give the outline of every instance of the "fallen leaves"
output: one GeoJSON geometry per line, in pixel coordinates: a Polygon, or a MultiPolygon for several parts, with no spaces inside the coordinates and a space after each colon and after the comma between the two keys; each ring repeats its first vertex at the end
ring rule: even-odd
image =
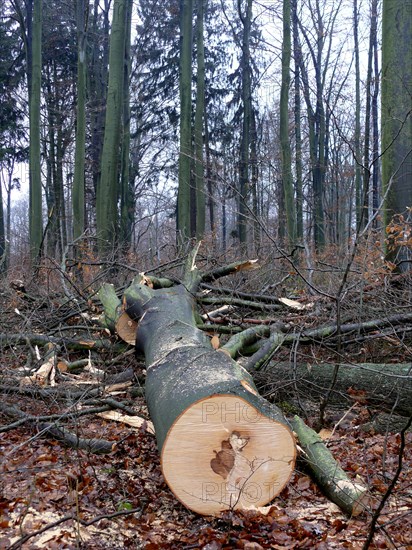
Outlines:
{"type": "MultiPolygon", "coordinates": [[[[1,548],[10,546],[21,538],[20,525],[24,534],[32,534],[68,516],[78,517],[86,523],[107,513],[108,519],[103,518],[91,525],[84,525],[72,518],[29,539],[27,548],[68,548],[81,543],[86,548],[178,548],[265,549],[361,549],[368,526],[368,514],[355,520],[348,518],[322,495],[308,476],[296,472],[290,484],[272,504],[261,509],[252,509],[241,512],[228,512],[220,518],[203,518],[184,509],[167,488],[162,477],[155,440],[142,426],[131,430],[122,420],[129,415],[118,415],[119,422],[106,422],[98,417],[92,422],[79,419],[79,429],[87,436],[89,429],[101,436],[119,442],[116,451],[110,456],[89,455],[84,451],[65,449],[59,444],[40,439],[28,440],[23,429],[0,437],[0,450],[5,458],[0,462],[3,493],[0,503],[1,548]],[[22,442],[24,446],[24,453],[16,450],[22,442]],[[123,515],[112,518],[108,517],[121,511],[123,515]]],[[[382,462],[381,445],[391,454],[399,445],[396,436],[376,436],[361,438],[356,428],[351,428],[343,439],[338,432],[331,441],[337,458],[347,467],[353,462],[360,466],[361,473],[372,480],[378,479],[386,486],[380,469],[372,464],[375,471],[368,469],[368,461],[373,457],[382,462]],[[365,445],[370,456],[365,460],[365,445]]],[[[406,534],[412,526],[412,508],[410,492],[412,457],[407,457],[404,476],[396,494],[382,519],[395,542],[409,544],[406,534]],[[396,524],[397,516],[402,517],[401,523],[396,524]]],[[[386,537],[379,535],[376,547],[389,548],[386,537]]],[[[389,476],[397,465],[392,462],[384,472],[389,476]]]]}

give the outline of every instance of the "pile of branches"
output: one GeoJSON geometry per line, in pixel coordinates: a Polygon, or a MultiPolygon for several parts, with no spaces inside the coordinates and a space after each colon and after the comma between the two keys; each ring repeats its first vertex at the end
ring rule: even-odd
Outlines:
{"type": "MultiPolygon", "coordinates": [[[[385,276],[373,284],[348,284],[333,292],[320,290],[311,283],[296,289],[296,272],[281,272],[276,282],[260,280],[257,261],[249,260],[205,269],[196,295],[199,311],[197,326],[210,336],[212,345],[236,359],[254,378],[260,392],[279,404],[286,413],[298,413],[319,430],[340,409],[343,417],[357,404],[365,405],[370,412],[369,429],[403,431],[410,427],[412,412],[412,366],[410,362],[412,315],[409,311],[410,280],[408,276],[385,276]],[[229,284],[222,284],[222,278],[232,274],[229,284]]],[[[91,438],[83,438],[66,427],[75,417],[116,412],[120,417],[152,430],[144,405],[136,412],[136,398],[144,394],[145,359],[134,348],[135,321],[125,314],[121,297],[126,285],[102,284],[84,291],[65,277],[65,287],[70,286],[70,293],[39,296],[33,285],[14,280],[1,291],[3,321],[0,342],[2,364],[0,389],[5,396],[0,405],[0,412],[11,421],[0,428],[3,432],[25,425],[37,433],[62,441],[68,445],[99,453],[111,453],[114,442],[91,438]],[[40,398],[60,409],[53,414],[33,415],[8,402],[7,397],[18,395],[40,398]],[[128,399],[115,397],[127,388],[128,399]],[[18,363],[18,369],[6,366],[18,363]]],[[[152,289],[165,288],[181,282],[176,262],[162,271],[138,274],[134,282],[152,289]]]]}

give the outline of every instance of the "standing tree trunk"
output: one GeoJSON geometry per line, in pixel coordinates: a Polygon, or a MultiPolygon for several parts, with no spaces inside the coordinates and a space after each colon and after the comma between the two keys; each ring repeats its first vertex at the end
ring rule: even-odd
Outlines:
{"type": "MultiPolygon", "coordinates": [[[[63,251],[67,245],[66,216],[66,209],[64,197],[64,176],[63,172],[64,156],[66,147],[65,138],[65,132],[63,128],[64,122],[64,116],[60,108],[56,118],[57,122],[56,135],[56,162],[54,186],[55,202],[55,212],[57,217],[56,228],[56,237],[58,257],[62,257],[63,251]]],[[[62,105],[61,90],[56,85],[56,107],[62,105]]],[[[53,81],[58,83],[58,77],[55,63],[54,66],[54,72],[53,81]]]]}
{"type": "Polygon", "coordinates": [[[205,138],[205,145],[206,167],[206,174],[207,188],[208,202],[209,222],[213,240],[216,244],[216,234],[215,211],[215,193],[214,176],[212,171],[210,146],[208,124],[207,108],[204,112],[205,138]]]}
{"type": "Polygon", "coordinates": [[[293,247],[296,242],[297,233],[296,230],[296,211],[292,173],[291,148],[289,138],[289,98],[290,76],[291,42],[291,5],[290,0],[283,0],[283,31],[282,54],[282,78],[280,102],[280,139],[282,158],[282,175],[284,194],[288,242],[290,247],[293,247]]]}
{"type": "Polygon", "coordinates": [[[33,0],[33,18],[31,50],[32,67],[31,70],[31,83],[29,97],[29,115],[30,137],[29,170],[29,226],[31,259],[34,261],[39,257],[43,231],[42,220],[42,200],[41,167],[40,124],[41,88],[42,46],[42,0],[33,0]]]}
{"type": "Polygon", "coordinates": [[[317,50],[314,59],[314,63],[316,83],[316,106],[314,114],[314,125],[315,129],[314,138],[314,142],[315,160],[313,168],[314,217],[315,221],[314,228],[315,245],[318,249],[322,249],[325,244],[325,233],[324,192],[324,184],[326,168],[325,161],[325,136],[326,132],[324,99],[323,95],[324,89],[323,62],[323,53],[325,38],[325,32],[323,19],[319,4],[319,0],[316,0],[317,30],[319,38],[317,42],[317,50]]]}
{"type": "Polygon", "coordinates": [[[73,190],[72,194],[73,224],[73,236],[74,240],[78,239],[84,232],[85,228],[85,151],[86,127],[86,21],[87,17],[85,0],[77,0],[76,9],[77,35],[77,93],[76,126],[75,165],[74,169],[73,190]]]}
{"type": "MultiPolygon", "coordinates": [[[[360,86],[360,71],[358,30],[359,24],[358,1],[354,0],[353,3],[353,17],[355,68],[355,122],[354,145],[355,181],[356,224],[359,228],[361,224],[363,199],[361,181],[361,143],[360,139],[361,133],[361,109],[360,86]]],[[[367,116],[366,118],[365,125],[365,133],[370,121],[367,116]]],[[[365,168],[364,175],[369,164],[365,163],[365,168]]]]}
{"type": "Polygon", "coordinates": [[[43,155],[46,160],[46,166],[47,172],[45,190],[45,197],[47,209],[47,231],[46,254],[51,257],[55,257],[57,241],[57,233],[56,228],[57,224],[55,187],[57,162],[56,161],[56,131],[57,127],[56,114],[58,110],[52,88],[51,64],[47,64],[44,71],[46,80],[45,91],[45,100],[47,115],[47,133],[48,139],[43,141],[43,155]]]}
{"type": "Polygon", "coordinates": [[[6,245],[5,224],[4,211],[3,207],[2,186],[2,182],[0,178],[0,276],[6,269],[6,245]]]}
{"type": "Polygon", "coordinates": [[[248,197],[249,191],[249,168],[250,140],[252,109],[251,74],[250,45],[250,38],[252,15],[252,0],[247,0],[245,13],[242,11],[241,0],[238,0],[238,13],[243,26],[242,39],[242,58],[241,62],[242,70],[242,98],[243,118],[240,151],[239,184],[238,230],[241,247],[246,248],[247,242],[248,197]]]}
{"type": "Polygon", "coordinates": [[[291,4],[293,28],[294,73],[294,106],[295,128],[295,159],[296,181],[295,190],[296,188],[296,235],[299,242],[303,242],[303,184],[302,151],[301,120],[301,105],[300,82],[300,75],[301,51],[298,36],[297,0],[291,0],[291,4]]]}
{"type": "MultiPolygon", "coordinates": [[[[371,11],[371,30],[373,27],[373,45],[374,73],[374,84],[372,98],[372,121],[373,135],[372,158],[373,169],[372,180],[372,189],[373,193],[372,202],[372,209],[374,217],[378,210],[380,198],[379,177],[380,168],[379,153],[379,111],[378,106],[380,75],[378,57],[378,40],[377,35],[378,13],[378,0],[372,0],[371,11]]],[[[375,219],[375,225],[377,223],[375,219]]]]}
{"type": "MultiPolygon", "coordinates": [[[[412,0],[383,0],[382,37],[382,104],[381,108],[382,116],[382,173],[383,187],[386,197],[384,214],[385,226],[389,224],[393,216],[404,214],[407,208],[412,205],[412,187],[411,183],[412,163],[412,111],[411,107],[412,83],[412,0]]],[[[388,256],[391,261],[396,262],[401,271],[408,269],[409,252],[407,247],[399,246],[395,243],[394,247],[390,250],[388,256]]]]}
{"type": "Polygon", "coordinates": [[[99,251],[100,255],[106,255],[113,250],[118,238],[118,198],[120,159],[121,123],[123,108],[123,89],[124,55],[126,28],[127,0],[115,0],[113,7],[113,15],[110,39],[109,66],[109,73],[106,112],[105,127],[101,166],[100,184],[97,190],[96,216],[99,251]]]}
{"type": "Polygon", "coordinates": [[[194,129],[195,165],[196,210],[196,216],[195,223],[197,239],[201,239],[205,231],[205,195],[204,174],[203,151],[203,137],[205,101],[205,70],[204,47],[204,22],[204,0],[197,0],[197,20],[196,33],[197,55],[197,71],[196,94],[196,103],[194,129]]]}
{"type": "Polygon", "coordinates": [[[102,151],[104,138],[104,128],[106,107],[108,66],[109,52],[109,18],[110,0],[104,0],[104,9],[101,15],[103,19],[103,24],[99,24],[101,6],[99,0],[94,0],[93,13],[90,28],[90,35],[94,37],[89,61],[90,71],[88,83],[90,100],[91,164],[93,184],[93,197],[95,197],[100,186],[101,166],[102,151]]]}
{"type": "Polygon", "coordinates": [[[135,202],[134,197],[134,187],[130,173],[130,120],[131,116],[130,109],[130,79],[131,61],[130,57],[131,39],[131,29],[133,2],[132,0],[127,0],[126,33],[124,60],[123,107],[123,128],[122,151],[121,176],[120,193],[120,243],[126,252],[131,243],[131,239],[134,217],[135,202]]]}
{"type": "Polygon", "coordinates": [[[177,208],[177,231],[179,244],[182,244],[189,239],[191,232],[191,167],[192,145],[191,118],[192,105],[191,98],[192,58],[192,26],[193,0],[181,0],[180,3],[180,140],[179,163],[179,178],[177,208]]]}
{"type": "Polygon", "coordinates": [[[364,167],[363,180],[363,189],[360,206],[361,210],[359,211],[357,220],[359,225],[363,227],[367,226],[369,215],[369,204],[370,182],[370,177],[371,173],[370,168],[370,147],[371,125],[372,91],[372,86],[376,87],[376,83],[373,83],[372,75],[373,73],[373,48],[374,40],[376,40],[376,27],[372,16],[371,21],[369,40],[368,61],[366,83],[366,97],[365,120],[364,154],[363,163],[364,167]]]}
{"type": "Polygon", "coordinates": [[[259,250],[261,238],[261,218],[259,204],[259,178],[258,155],[258,139],[257,120],[256,110],[252,108],[250,142],[250,165],[251,173],[250,182],[252,193],[253,230],[253,239],[255,250],[259,250]]]}

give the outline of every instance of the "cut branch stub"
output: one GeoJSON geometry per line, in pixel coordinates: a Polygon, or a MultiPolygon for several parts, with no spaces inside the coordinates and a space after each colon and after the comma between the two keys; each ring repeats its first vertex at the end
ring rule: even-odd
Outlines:
{"type": "Polygon", "coordinates": [[[224,510],[264,505],[271,501],[284,487],[293,471],[296,451],[294,438],[280,411],[260,396],[250,375],[237,363],[225,354],[213,349],[207,336],[195,327],[194,302],[190,293],[182,286],[154,291],[134,284],[125,291],[126,312],[138,310],[141,317],[137,332],[139,345],[145,354],[147,367],[146,398],[150,414],[155,427],[164,476],[169,486],[179,500],[190,509],[203,514],[217,514],[224,510]]]}
{"type": "Polygon", "coordinates": [[[98,296],[104,308],[104,314],[102,317],[102,324],[112,332],[115,330],[115,325],[119,315],[119,310],[121,307],[121,300],[117,297],[115,289],[113,285],[108,283],[104,283],[101,287],[98,293],[98,296]]]}
{"type": "Polygon", "coordinates": [[[116,332],[121,339],[131,345],[136,345],[136,336],[137,322],[131,319],[126,312],[122,312],[118,318],[115,326],[116,332]]]}

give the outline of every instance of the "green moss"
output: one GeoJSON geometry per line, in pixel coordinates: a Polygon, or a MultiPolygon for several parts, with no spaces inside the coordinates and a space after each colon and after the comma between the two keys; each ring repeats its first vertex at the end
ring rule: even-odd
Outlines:
{"type": "Polygon", "coordinates": [[[277,403],[277,406],[281,409],[285,416],[300,414],[301,412],[298,407],[297,407],[292,403],[288,401],[282,401],[277,403]]]}

